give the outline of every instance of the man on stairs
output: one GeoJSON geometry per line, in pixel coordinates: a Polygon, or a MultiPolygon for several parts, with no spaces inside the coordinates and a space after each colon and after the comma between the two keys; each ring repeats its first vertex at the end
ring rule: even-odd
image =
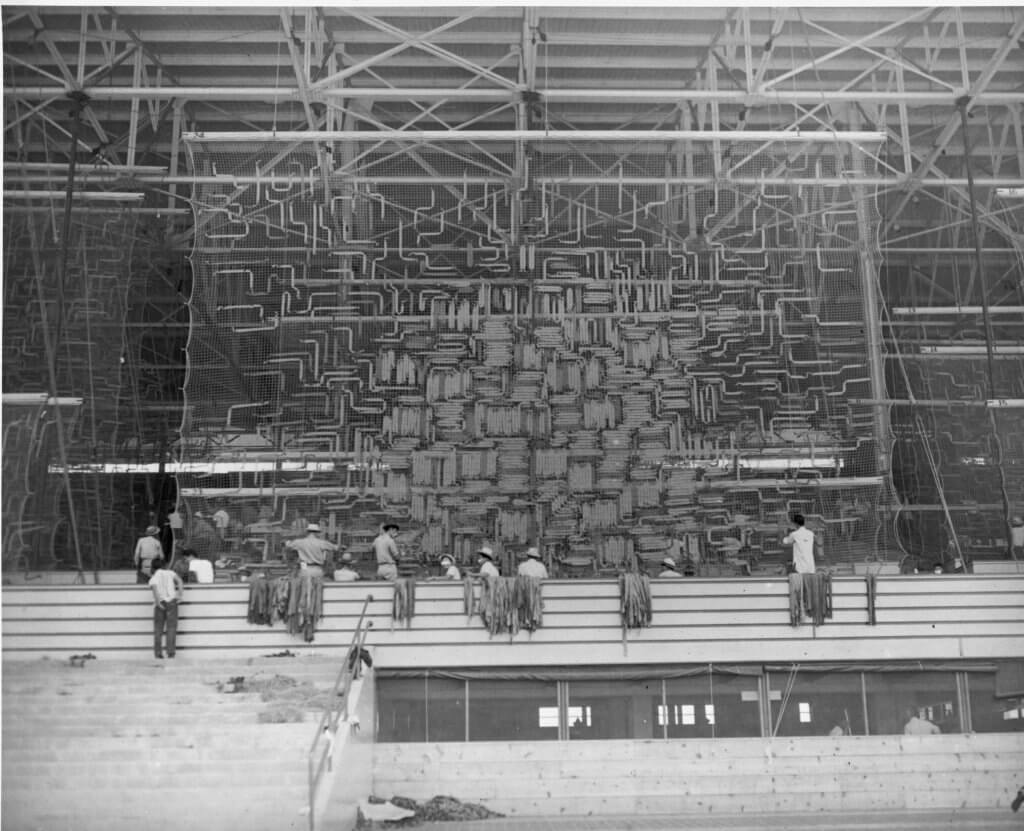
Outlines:
{"type": "Polygon", "coordinates": [[[158,557],[153,560],[154,573],[148,582],[154,596],[154,656],[159,659],[164,658],[164,637],[166,631],[166,651],[169,658],[176,657],[176,635],[178,619],[178,608],[183,592],[183,584],[181,578],[173,571],[165,566],[163,559],[158,557]]]}

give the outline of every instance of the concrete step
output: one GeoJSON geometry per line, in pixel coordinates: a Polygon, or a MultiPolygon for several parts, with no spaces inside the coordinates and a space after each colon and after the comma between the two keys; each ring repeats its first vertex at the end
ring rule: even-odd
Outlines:
{"type": "Polygon", "coordinates": [[[67,735],[42,734],[34,729],[4,731],[3,756],[23,758],[35,753],[45,760],[58,760],[68,754],[83,752],[123,751],[128,740],[135,747],[155,752],[167,748],[181,748],[196,747],[208,753],[233,752],[255,753],[311,743],[315,726],[313,718],[303,722],[278,724],[260,724],[257,729],[239,730],[236,725],[191,725],[162,726],[151,731],[108,731],[101,735],[77,737],[74,744],[69,744],[67,735]]]}
{"type": "Polygon", "coordinates": [[[307,755],[321,710],[301,707],[302,722],[260,723],[260,713],[299,704],[280,697],[265,702],[257,692],[219,693],[216,684],[238,676],[252,680],[270,680],[277,674],[314,687],[314,694],[327,694],[337,675],[338,661],[235,661],[201,665],[179,660],[159,662],[88,661],[83,669],[56,662],[4,662],[2,731],[3,831],[117,831],[244,828],[248,831],[305,831],[309,818],[302,813],[308,798],[307,755]]]}
{"type": "Polygon", "coordinates": [[[51,790],[70,790],[69,783],[88,782],[90,791],[103,787],[136,789],[150,787],[154,781],[188,781],[190,777],[201,775],[203,791],[217,790],[222,794],[230,792],[240,781],[250,787],[265,789],[303,789],[308,781],[304,758],[287,757],[275,760],[274,764],[234,761],[230,765],[221,760],[205,760],[181,757],[177,759],[169,758],[146,762],[138,759],[123,762],[94,760],[79,762],[62,761],[58,764],[17,766],[4,771],[4,790],[13,789],[46,793],[51,790]],[[125,763],[132,763],[132,769],[126,772],[125,763]]]}

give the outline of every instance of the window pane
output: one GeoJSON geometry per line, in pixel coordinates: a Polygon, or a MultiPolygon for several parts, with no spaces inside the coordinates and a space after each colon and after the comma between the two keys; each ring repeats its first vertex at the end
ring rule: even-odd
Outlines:
{"type": "Polygon", "coordinates": [[[465,681],[431,678],[427,682],[427,737],[429,741],[465,741],[465,681]]]}
{"type": "Polygon", "coordinates": [[[844,735],[864,735],[864,731],[860,672],[827,673],[798,670],[795,674],[774,672],[768,674],[768,683],[771,718],[769,731],[781,736],[844,735]]]}
{"type": "Polygon", "coordinates": [[[957,703],[955,674],[951,672],[879,672],[865,674],[869,727],[871,733],[877,735],[904,733],[913,713],[918,717],[910,731],[923,732],[929,729],[926,722],[934,724],[944,733],[954,733],[962,731],[957,703]]]}
{"type": "Polygon", "coordinates": [[[421,742],[426,740],[426,709],[425,704],[426,680],[422,678],[416,679],[394,679],[378,678],[376,682],[378,706],[378,731],[377,742],[421,742]]]}
{"type": "Polygon", "coordinates": [[[996,678],[995,673],[968,673],[968,684],[972,726],[975,732],[1024,732],[1024,698],[1008,698],[996,699],[994,695],[996,678]]]}
{"type": "Polygon", "coordinates": [[[666,681],[667,733],[669,737],[728,737],[761,736],[761,730],[758,700],[758,678],[754,676],[732,676],[714,674],[666,681]]]}
{"type": "Polygon", "coordinates": [[[509,740],[556,740],[558,736],[557,723],[553,726],[540,726],[550,724],[546,708],[558,708],[556,682],[500,681],[469,681],[469,741],[509,740]]]}
{"type": "Polygon", "coordinates": [[[635,681],[579,682],[573,681],[568,684],[569,694],[568,722],[570,739],[599,739],[654,738],[662,735],[658,719],[658,709],[661,703],[661,681],[635,681]]]}

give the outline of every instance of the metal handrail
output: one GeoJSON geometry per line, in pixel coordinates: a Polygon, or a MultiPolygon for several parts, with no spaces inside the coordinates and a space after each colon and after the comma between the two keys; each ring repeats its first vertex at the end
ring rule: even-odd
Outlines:
{"type": "Polygon", "coordinates": [[[348,697],[352,681],[360,677],[362,666],[361,653],[363,649],[367,632],[373,625],[372,620],[363,625],[369,603],[373,601],[373,595],[367,595],[348,650],[323,709],[307,759],[308,766],[309,830],[315,831],[316,796],[325,770],[330,770],[334,737],[340,720],[348,717],[348,697]]]}

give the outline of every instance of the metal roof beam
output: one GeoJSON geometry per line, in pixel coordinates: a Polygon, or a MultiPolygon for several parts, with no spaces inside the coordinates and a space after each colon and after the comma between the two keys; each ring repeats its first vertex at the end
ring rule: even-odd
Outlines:
{"type": "MultiPolygon", "coordinates": [[[[629,88],[542,88],[536,91],[548,103],[564,102],[570,103],[595,102],[649,104],[655,103],[716,102],[752,107],[791,104],[816,104],[826,102],[904,103],[910,108],[953,105],[958,95],[954,92],[931,92],[909,89],[903,90],[781,90],[751,95],[741,89],[718,90],[629,88]]],[[[187,86],[183,85],[139,86],[86,86],[85,91],[93,101],[128,100],[132,98],[155,99],[179,98],[185,100],[256,101],[265,102],[276,99],[300,98],[300,89],[295,86],[187,86]]],[[[418,100],[453,99],[502,102],[515,100],[521,90],[519,84],[511,84],[505,89],[417,87],[349,87],[327,88],[311,85],[310,101],[322,101],[328,98],[371,98],[377,100],[418,100]]],[[[77,88],[73,83],[47,85],[6,85],[3,90],[5,97],[29,100],[65,97],[77,88]]],[[[1024,103],[1024,90],[986,90],[970,95],[973,105],[1014,105],[1024,103]]],[[[7,60],[20,61],[16,56],[6,55],[7,60]]]]}

